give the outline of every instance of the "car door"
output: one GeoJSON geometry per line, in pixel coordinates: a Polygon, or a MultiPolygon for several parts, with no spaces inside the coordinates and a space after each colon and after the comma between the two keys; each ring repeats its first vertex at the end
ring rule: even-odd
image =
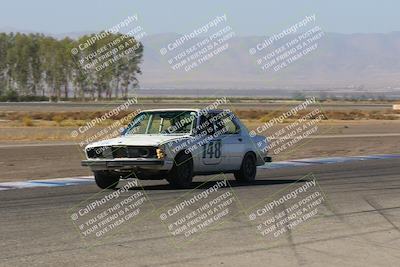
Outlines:
{"type": "Polygon", "coordinates": [[[240,126],[236,121],[232,113],[227,113],[222,115],[216,122],[218,132],[224,129],[222,134],[220,135],[221,139],[221,147],[222,153],[225,157],[223,158],[224,160],[221,165],[222,169],[226,171],[231,170],[236,170],[240,169],[241,162],[244,154],[246,150],[246,141],[242,134],[240,126]]]}
{"type": "Polygon", "coordinates": [[[198,138],[197,142],[199,147],[198,154],[199,162],[199,166],[198,170],[201,172],[214,172],[223,171],[222,167],[224,160],[225,154],[224,156],[222,145],[222,140],[221,136],[215,135],[215,131],[216,127],[213,118],[213,114],[206,114],[200,116],[198,128],[198,138]]]}

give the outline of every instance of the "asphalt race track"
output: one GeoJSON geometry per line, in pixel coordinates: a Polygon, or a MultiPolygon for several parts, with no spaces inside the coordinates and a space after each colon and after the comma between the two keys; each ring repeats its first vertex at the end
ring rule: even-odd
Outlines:
{"type": "MultiPolygon", "coordinates": [[[[1,231],[0,266],[171,266],[345,266],[397,266],[400,259],[400,158],[356,161],[340,163],[307,165],[293,168],[259,169],[256,183],[249,185],[242,185],[235,182],[233,176],[227,175],[229,186],[218,189],[221,193],[232,192],[236,200],[229,207],[229,214],[218,221],[212,226],[188,237],[172,236],[160,217],[177,199],[203,192],[208,188],[220,184],[224,175],[195,177],[194,189],[177,190],[169,188],[165,181],[140,181],[141,185],[121,193],[119,200],[128,199],[139,192],[144,193],[148,201],[141,207],[140,214],[101,237],[89,238],[82,236],[73,217],[74,212],[92,201],[101,199],[119,190],[100,191],[93,183],[70,186],[28,188],[0,191],[1,231]],[[284,193],[311,183],[313,178],[319,186],[314,188],[324,196],[324,200],[318,207],[318,213],[278,236],[262,236],[250,218],[255,209],[281,197],[284,193]]],[[[123,188],[125,182],[121,182],[118,187],[123,188]]]]}

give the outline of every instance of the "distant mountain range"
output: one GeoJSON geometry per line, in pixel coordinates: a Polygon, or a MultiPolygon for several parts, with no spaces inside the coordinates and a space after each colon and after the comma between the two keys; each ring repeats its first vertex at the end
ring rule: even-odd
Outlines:
{"type": "MultiPolygon", "coordinates": [[[[400,90],[400,31],[391,33],[381,34],[370,33],[366,34],[347,34],[327,33],[319,40],[317,49],[294,62],[284,69],[276,72],[272,70],[265,72],[257,65],[256,57],[249,55],[249,49],[262,42],[266,37],[259,36],[235,37],[229,40],[229,48],[193,70],[187,72],[182,69],[173,71],[167,60],[170,58],[161,55],[160,49],[182,36],[174,33],[150,35],[142,39],[145,49],[142,67],[143,74],[138,78],[142,88],[180,88],[203,89],[207,88],[224,89],[257,89],[280,88],[284,89],[303,88],[347,88],[351,90],[366,90],[376,88],[386,88],[390,90],[400,90]]],[[[51,35],[57,38],[69,37],[76,38],[88,32],[51,35]]],[[[0,32],[18,31],[16,29],[0,28],[0,32]]],[[[193,44],[202,39],[196,39],[189,42],[193,44]]],[[[177,49],[174,55],[182,51],[177,49]]],[[[29,33],[31,31],[19,31],[29,33]]]]}
{"type": "Polygon", "coordinates": [[[250,55],[248,51],[258,43],[262,42],[266,37],[235,37],[229,41],[230,48],[214,57],[197,68],[189,72],[182,70],[173,71],[166,60],[159,52],[160,47],[178,38],[177,34],[167,34],[150,36],[143,40],[145,48],[143,67],[143,75],[140,79],[142,86],[158,88],[168,87],[181,88],[187,87],[192,88],[277,88],[305,88],[309,87],[322,88],[345,87],[352,89],[360,89],[382,87],[400,88],[400,31],[387,34],[342,34],[328,33],[318,41],[318,46],[316,50],[304,56],[283,69],[276,72],[272,70],[264,72],[256,62],[256,58],[250,55]]]}

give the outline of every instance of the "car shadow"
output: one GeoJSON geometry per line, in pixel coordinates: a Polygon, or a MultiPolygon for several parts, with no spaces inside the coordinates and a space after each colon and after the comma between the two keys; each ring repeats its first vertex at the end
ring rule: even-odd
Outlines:
{"type": "MultiPolygon", "coordinates": [[[[265,186],[281,184],[303,183],[311,180],[308,179],[270,179],[268,180],[257,180],[251,183],[242,183],[235,180],[227,180],[228,185],[224,187],[235,187],[258,186],[265,186]]],[[[213,186],[219,182],[223,182],[223,180],[213,180],[215,181],[197,182],[193,182],[189,188],[181,189],[173,188],[169,184],[155,185],[146,185],[142,187],[138,186],[139,187],[132,187],[128,189],[131,190],[180,190],[203,189],[207,189],[213,186]]]]}

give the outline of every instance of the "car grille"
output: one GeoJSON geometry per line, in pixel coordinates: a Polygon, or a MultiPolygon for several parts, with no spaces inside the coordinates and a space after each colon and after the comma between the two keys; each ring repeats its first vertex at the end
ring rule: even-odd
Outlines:
{"type": "Polygon", "coordinates": [[[103,146],[105,147],[100,147],[90,148],[86,150],[88,158],[101,158],[105,159],[124,158],[156,158],[156,147],[130,146],[103,146]]]}
{"type": "Polygon", "coordinates": [[[128,154],[127,147],[123,146],[119,147],[112,147],[112,154],[113,158],[128,158],[128,154]]]}

